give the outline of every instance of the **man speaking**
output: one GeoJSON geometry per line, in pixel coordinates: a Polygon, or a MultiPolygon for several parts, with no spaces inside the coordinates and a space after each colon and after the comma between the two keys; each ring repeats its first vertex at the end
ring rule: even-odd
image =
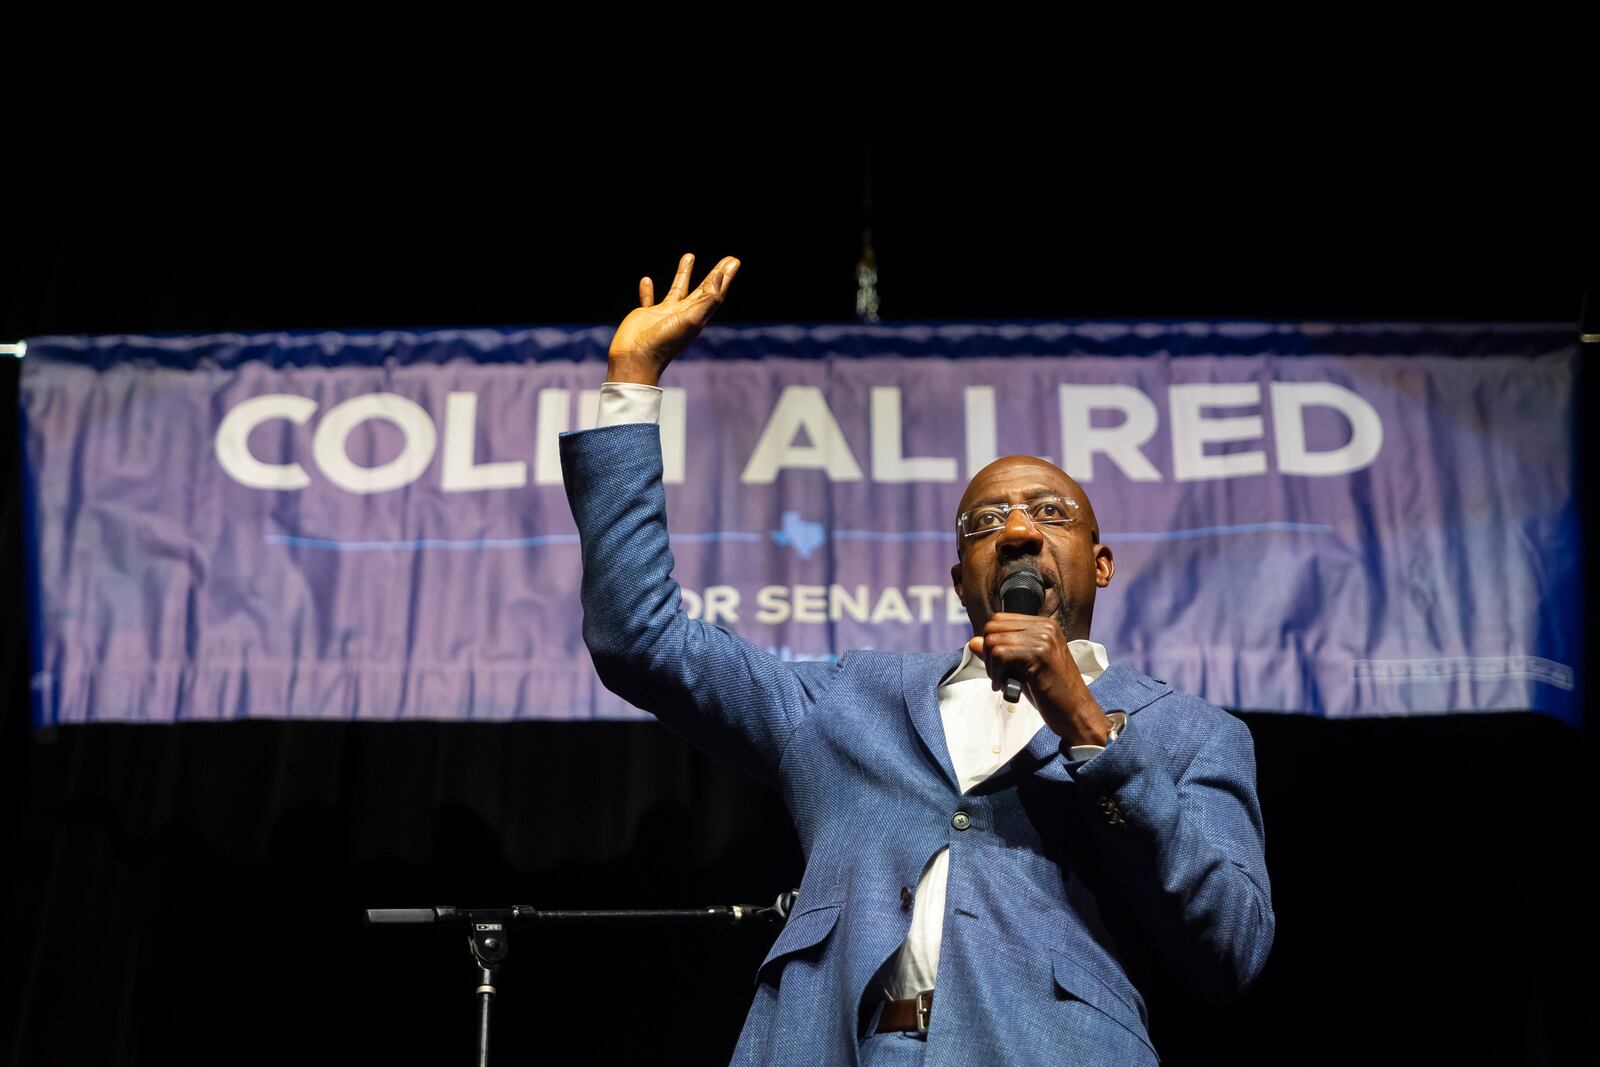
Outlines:
{"type": "Polygon", "coordinates": [[[1033,456],[1000,458],[973,477],[954,514],[956,557],[951,577],[975,630],[966,648],[932,655],[853,651],[833,663],[785,663],[723,628],[684,615],[668,542],[657,417],[660,376],[723,303],[740,264],[726,257],[691,291],[692,256],[685,256],[659,303],[649,278],[613,339],[597,428],[561,438],[566,491],[582,538],[584,635],[603,684],[691,740],[781,788],[807,861],[793,913],[759,970],[755,997],[733,1058],[736,1064],[1155,1064],[1143,1002],[1124,961],[1150,955],[1210,1000],[1234,995],[1261,971],[1274,931],[1250,736],[1239,721],[1199,699],[1116,663],[1089,636],[1095,594],[1116,571],[1087,496],[1062,470],[1033,456]]]}

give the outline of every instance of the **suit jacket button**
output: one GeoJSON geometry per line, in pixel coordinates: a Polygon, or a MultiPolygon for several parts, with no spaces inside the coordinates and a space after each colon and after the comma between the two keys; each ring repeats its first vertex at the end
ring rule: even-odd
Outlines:
{"type": "Polygon", "coordinates": [[[1123,829],[1126,824],[1124,815],[1115,799],[1106,795],[1102,800],[1102,809],[1110,826],[1117,829],[1123,829]]]}
{"type": "Polygon", "coordinates": [[[913,902],[913,893],[909,887],[902,886],[900,889],[900,901],[902,909],[910,908],[913,902]]]}
{"type": "Polygon", "coordinates": [[[969,814],[963,811],[958,811],[952,816],[951,824],[957,831],[964,831],[968,829],[971,823],[969,814]]]}

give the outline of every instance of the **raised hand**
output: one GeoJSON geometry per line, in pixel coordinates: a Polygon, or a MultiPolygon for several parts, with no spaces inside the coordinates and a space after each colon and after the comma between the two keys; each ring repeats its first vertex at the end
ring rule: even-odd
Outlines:
{"type": "Polygon", "coordinates": [[[607,381],[657,385],[662,373],[673,358],[692,342],[721,305],[741,263],[734,257],[724,257],[692,292],[688,290],[695,258],[692,253],[682,257],[670,288],[658,304],[654,297],[654,282],[647,276],[639,282],[640,306],[632,311],[619,326],[610,344],[607,381]]]}

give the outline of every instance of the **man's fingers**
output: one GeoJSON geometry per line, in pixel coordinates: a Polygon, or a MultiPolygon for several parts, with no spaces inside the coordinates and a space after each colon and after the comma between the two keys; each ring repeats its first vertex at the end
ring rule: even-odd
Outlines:
{"type": "Polygon", "coordinates": [[[1036,625],[1048,625],[1054,621],[1052,616],[1027,614],[1000,611],[990,616],[990,623],[1001,626],[1006,626],[1014,629],[1036,625]]]}
{"type": "Polygon", "coordinates": [[[654,305],[654,288],[652,279],[649,277],[644,277],[640,279],[639,288],[639,298],[641,307],[649,307],[654,305]]]}
{"type": "Polygon", "coordinates": [[[693,253],[685,253],[680,260],[674,279],[663,302],[669,302],[681,299],[689,292],[689,283],[695,259],[693,253]]]}
{"type": "Polygon", "coordinates": [[[710,300],[720,303],[725,297],[729,286],[739,267],[739,261],[733,257],[725,257],[706,275],[689,299],[698,301],[703,300],[710,300]]]}
{"type": "Polygon", "coordinates": [[[697,327],[703,327],[721,306],[733,277],[737,272],[740,262],[732,257],[725,257],[702,281],[688,300],[688,307],[685,314],[697,327]]]}
{"type": "Polygon", "coordinates": [[[979,635],[971,638],[967,643],[967,647],[972,654],[980,658],[984,663],[991,680],[991,688],[997,690],[1001,684],[996,677],[994,663],[988,654],[989,648],[984,636],[979,635]]]}
{"type": "Polygon", "coordinates": [[[995,620],[991,619],[982,637],[972,639],[982,642],[983,659],[994,689],[999,690],[1006,679],[1014,677],[1020,679],[1030,676],[1033,670],[1041,664],[1048,651],[1045,643],[1041,643],[1031,629],[1013,629],[995,625],[995,620]]]}
{"type": "Polygon", "coordinates": [[[716,277],[716,290],[719,298],[724,298],[741,265],[737,258],[729,256],[722,259],[707,280],[711,280],[712,275],[716,277]]]}
{"type": "Polygon", "coordinates": [[[991,634],[984,636],[975,636],[968,641],[968,648],[982,659],[991,682],[991,689],[999,692],[1009,674],[1008,667],[1011,658],[1004,642],[996,639],[996,635],[991,634]]]}

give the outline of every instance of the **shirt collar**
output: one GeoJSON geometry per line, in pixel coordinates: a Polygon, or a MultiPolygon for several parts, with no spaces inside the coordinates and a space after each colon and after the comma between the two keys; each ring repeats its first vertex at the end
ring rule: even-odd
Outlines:
{"type": "MultiPolygon", "coordinates": [[[[1092,683],[1110,666],[1104,646],[1096,642],[1085,639],[1069,641],[1068,648],[1086,683],[1092,683]]],[[[969,647],[964,647],[961,662],[941,683],[941,688],[959,682],[988,677],[986,667],[981,659],[973,655],[969,647]]]]}

